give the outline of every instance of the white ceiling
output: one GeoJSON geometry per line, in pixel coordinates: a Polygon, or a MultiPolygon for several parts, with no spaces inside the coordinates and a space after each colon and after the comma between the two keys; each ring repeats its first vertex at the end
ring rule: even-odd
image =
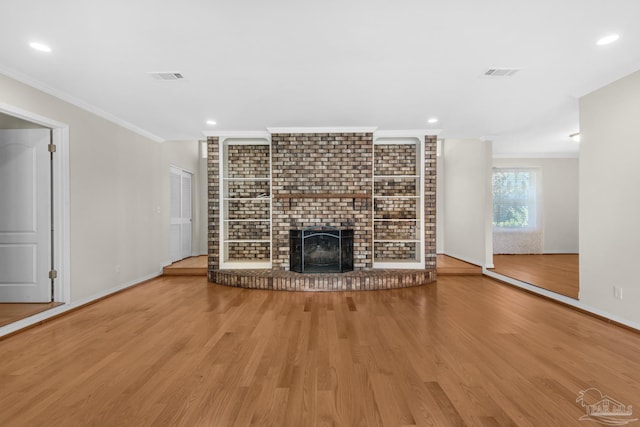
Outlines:
{"type": "Polygon", "coordinates": [[[577,145],[567,137],[578,129],[578,97],[640,69],[640,0],[370,0],[366,1],[242,0],[183,0],[179,1],[135,0],[88,1],[84,0],[1,0],[0,5],[0,71],[113,116],[164,140],[201,139],[203,130],[258,130],[281,126],[374,126],[385,130],[439,127],[443,138],[485,138],[493,140],[495,154],[558,155],[577,152],[577,145]],[[483,71],[495,67],[521,68],[515,76],[504,78],[481,78],[483,71]],[[180,81],[157,81],[146,73],[156,71],[177,71],[186,77],[180,81]],[[612,45],[597,47],[595,41],[609,33],[620,33],[621,39],[612,45]],[[30,49],[27,43],[36,40],[49,44],[54,52],[45,54],[30,49]],[[441,120],[436,125],[427,125],[427,118],[434,116],[441,120]],[[216,127],[206,127],[205,119],[217,120],[216,127]]]}

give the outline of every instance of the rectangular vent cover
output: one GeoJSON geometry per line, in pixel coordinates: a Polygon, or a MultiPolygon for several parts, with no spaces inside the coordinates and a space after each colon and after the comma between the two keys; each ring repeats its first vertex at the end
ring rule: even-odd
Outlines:
{"type": "Polygon", "coordinates": [[[488,77],[508,77],[512,76],[517,73],[520,69],[512,68],[493,68],[486,70],[483,74],[483,76],[488,77]]]}
{"type": "Polygon", "coordinates": [[[151,72],[147,74],[149,74],[154,78],[158,80],[179,80],[184,79],[184,76],[179,72],[151,72]]]}

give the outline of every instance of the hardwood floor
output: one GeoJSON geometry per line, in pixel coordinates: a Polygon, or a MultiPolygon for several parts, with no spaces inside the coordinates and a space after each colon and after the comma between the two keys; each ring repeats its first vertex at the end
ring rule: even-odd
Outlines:
{"type": "Polygon", "coordinates": [[[438,254],[436,260],[436,268],[438,276],[457,275],[482,275],[482,268],[480,267],[443,254],[438,254]]]}
{"type": "Polygon", "coordinates": [[[0,341],[0,426],[46,425],[51,426],[321,426],[582,426],[594,424],[578,420],[586,411],[576,401],[579,392],[591,387],[640,411],[640,335],[481,276],[451,276],[421,287],[394,290],[344,293],[305,293],[247,290],[211,285],[202,277],[162,277],[52,321],[0,341]]]}
{"type": "Polygon", "coordinates": [[[207,255],[201,255],[187,258],[164,267],[163,272],[164,275],[184,276],[207,276],[207,255]]]}
{"type": "Polygon", "coordinates": [[[579,288],[579,254],[544,254],[542,255],[494,255],[494,272],[576,299],[578,298],[579,288]]]}
{"type": "Polygon", "coordinates": [[[53,302],[51,303],[0,303],[0,326],[3,326],[44,311],[62,304],[58,302],[53,302]]]}

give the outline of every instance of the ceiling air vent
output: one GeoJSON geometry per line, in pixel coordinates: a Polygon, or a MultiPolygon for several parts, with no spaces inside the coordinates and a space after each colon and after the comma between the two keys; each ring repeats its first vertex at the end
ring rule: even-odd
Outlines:
{"type": "Polygon", "coordinates": [[[508,77],[512,76],[517,73],[520,69],[512,68],[492,68],[487,70],[483,73],[483,77],[508,77]]]}
{"type": "Polygon", "coordinates": [[[184,76],[179,72],[150,72],[147,74],[149,74],[155,79],[160,80],[164,80],[168,81],[173,80],[179,80],[184,79],[184,76]]]}

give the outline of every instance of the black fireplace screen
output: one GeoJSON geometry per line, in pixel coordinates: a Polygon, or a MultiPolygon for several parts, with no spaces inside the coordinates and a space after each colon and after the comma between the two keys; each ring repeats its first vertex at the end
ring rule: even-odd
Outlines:
{"type": "Polygon", "coordinates": [[[300,230],[290,230],[290,270],[302,273],[313,273],[344,272],[353,270],[353,229],[342,230],[331,227],[311,227],[300,230]]]}

